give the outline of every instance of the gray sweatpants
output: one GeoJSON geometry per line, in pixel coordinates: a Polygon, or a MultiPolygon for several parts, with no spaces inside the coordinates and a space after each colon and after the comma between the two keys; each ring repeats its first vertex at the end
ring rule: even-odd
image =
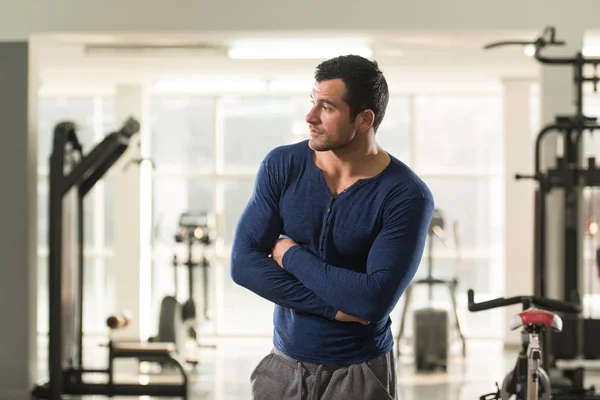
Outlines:
{"type": "Polygon", "coordinates": [[[394,358],[392,351],[377,358],[359,364],[345,365],[322,365],[295,360],[274,348],[271,353],[262,359],[251,374],[252,400],[396,400],[396,375],[394,358]]]}

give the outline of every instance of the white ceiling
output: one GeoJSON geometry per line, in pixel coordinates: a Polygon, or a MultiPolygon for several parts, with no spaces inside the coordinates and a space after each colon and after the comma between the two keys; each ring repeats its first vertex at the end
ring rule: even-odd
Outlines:
{"type": "Polygon", "coordinates": [[[227,57],[226,48],[240,39],[299,39],[324,38],[329,40],[352,39],[368,43],[374,51],[372,59],[377,60],[393,89],[398,91],[447,87],[450,91],[461,87],[467,90],[491,89],[498,86],[500,79],[508,77],[537,77],[539,66],[534,60],[525,56],[521,47],[483,50],[484,45],[494,41],[510,39],[533,40],[538,32],[508,32],[498,31],[472,32],[357,32],[287,32],[283,33],[247,32],[214,33],[206,32],[167,34],[156,33],[138,34],[57,34],[38,36],[36,40],[42,88],[50,91],[61,87],[78,88],[109,88],[120,83],[142,83],[150,85],[162,78],[176,77],[203,78],[229,77],[242,78],[310,80],[318,60],[232,60],[227,57]],[[89,46],[109,47],[104,51],[88,51],[89,46]],[[124,45],[128,49],[118,49],[124,45]]]}

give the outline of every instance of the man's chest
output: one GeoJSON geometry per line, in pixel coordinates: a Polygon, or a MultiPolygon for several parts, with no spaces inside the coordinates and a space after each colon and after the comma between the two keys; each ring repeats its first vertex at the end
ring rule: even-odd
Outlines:
{"type": "Polygon", "coordinates": [[[377,203],[376,196],[366,190],[361,193],[358,188],[351,189],[336,196],[332,195],[322,188],[313,188],[313,190],[289,190],[283,193],[280,204],[280,211],[283,222],[284,233],[298,243],[306,247],[315,254],[325,259],[332,255],[343,259],[354,258],[365,259],[381,228],[381,224],[379,212],[381,205],[377,203]]]}

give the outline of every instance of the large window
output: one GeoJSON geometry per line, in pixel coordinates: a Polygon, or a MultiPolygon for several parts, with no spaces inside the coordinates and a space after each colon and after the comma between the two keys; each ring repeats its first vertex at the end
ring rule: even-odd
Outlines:
{"type": "Polygon", "coordinates": [[[293,128],[298,118],[302,118],[310,104],[306,97],[254,96],[226,96],[221,99],[221,114],[223,149],[223,172],[230,174],[248,174],[255,171],[262,158],[274,147],[291,143],[293,139],[293,128]]]}
{"type": "Polygon", "coordinates": [[[216,99],[211,97],[196,97],[192,96],[180,97],[167,97],[153,98],[151,104],[152,115],[151,120],[151,153],[160,173],[172,173],[181,175],[202,173],[207,174],[214,172],[215,154],[215,121],[216,99]]]}
{"type": "MultiPolygon", "coordinates": [[[[154,307],[158,307],[162,297],[173,290],[173,274],[170,265],[173,252],[181,252],[174,243],[173,236],[180,213],[189,209],[206,209],[216,216],[218,241],[212,249],[213,261],[210,280],[212,321],[205,322],[205,331],[219,334],[271,334],[273,305],[232,282],[229,275],[229,253],[236,223],[250,195],[259,161],[274,147],[303,140],[306,136],[305,114],[310,104],[307,96],[234,96],[154,95],[151,102],[152,126],[152,153],[156,163],[154,178],[154,307]]],[[[445,277],[456,276],[459,281],[458,296],[467,331],[472,335],[495,336],[502,330],[494,313],[470,314],[466,309],[466,289],[474,287],[484,296],[499,296],[503,288],[493,285],[502,274],[501,251],[503,245],[502,162],[502,95],[392,95],[384,121],[377,134],[377,141],[390,153],[415,169],[433,191],[437,205],[447,217],[449,225],[455,220],[461,223],[463,235],[460,261],[456,261],[454,250],[435,242],[434,265],[436,276],[445,277]]],[[[411,309],[427,304],[427,292],[418,289],[411,309]]],[[[448,293],[436,290],[436,302],[448,306],[448,293]]],[[[396,330],[402,303],[398,305],[392,316],[396,330]]],[[[425,256],[418,276],[426,274],[425,256]]],[[[202,299],[199,284],[197,298],[202,299]]]]}
{"type": "MultiPolygon", "coordinates": [[[[274,147],[306,139],[305,113],[311,105],[307,95],[177,95],[155,94],[150,98],[151,118],[143,140],[150,145],[151,155],[156,167],[153,174],[152,225],[153,247],[151,331],[155,331],[160,301],[165,295],[174,293],[176,278],[183,300],[187,297],[187,275],[182,267],[176,275],[172,266],[173,255],[185,257],[185,248],[174,241],[179,215],[187,210],[206,210],[215,216],[217,242],[208,249],[211,262],[208,281],[210,321],[203,321],[202,330],[208,334],[270,335],[272,331],[272,304],[233,283],[229,274],[229,255],[237,221],[250,196],[259,162],[274,147]]],[[[495,283],[503,280],[503,181],[502,94],[421,94],[392,95],[385,118],[377,133],[377,140],[388,152],[413,168],[432,190],[437,206],[445,215],[450,237],[453,222],[458,221],[462,227],[460,258],[456,257],[455,250],[436,239],[434,243],[433,268],[435,277],[458,279],[457,297],[466,332],[471,336],[499,336],[504,332],[502,313],[469,313],[466,307],[466,290],[474,287],[483,298],[501,296],[504,289],[495,283]]],[[[114,128],[114,98],[101,96],[45,97],[39,99],[38,241],[39,279],[39,332],[48,330],[47,302],[48,166],[54,126],[63,119],[77,122],[79,139],[87,152],[114,128]]],[[[104,316],[111,311],[111,266],[112,262],[114,190],[110,170],[108,176],[96,185],[85,199],[85,277],[84,330],[88,333],[104,333],[104,316]]],[[[430,304],[426,286],[415,289],[410,311],[430,304]]],[[[600,95],[587,95],[584,113],[593,116],[600,115],[600,95]]],[[[539,130],[539,100],[535,93],[531,95],[532,135],[539,130]]],[[[448,308],[450,304],[446,288],[439,287],[434,290],[433,304],[448,308]]],[[[588,155],[600,153],[600,139],[586,134],[584,140],[588,155]]],[[[199,269],[194,276],[196,295],[200,308],[204,308],[202,274],[199,269]]],[[[428,264],[428,243],[417,278],[426,276],[428,264]]],[[[393,329],[397,331],[403,300],[392,313],[393,329]]],[[[410,313],[407,320],[410,333],[412,317],[410,313]]],[[[593,254],[587,254],[586,259],[591,262],[593,254]]]]}
{"type": "Polygon", "coordinates": [[[416,168],[423,173],[434,174],[462,173],[468,175],[498,173],[502,170],[502,100],[501,96],[451,95],[428,95],[426,96],[415,96],[415,154],[416,168]]]}
{"type": "MultiPolygon", "coordinates": [[[[175,291],[175,275],[171,267],[173,254],[185,258],[185,250],[173,240],[179,216],[186,210],[205,210],[216,217],[217,241],[210,249],[212,265],[209,272],[209,310],[214,319],[203,323],[204,330],[225,334],[257,331],[266,334],[270,333],[271,305],[234,284],[229,277],[229,254],[237,221],[250,195],[259,162],[273,147],[298,141],[293,129],[303,122],[304,112],[310,104],[307,97],[240,96],[207,97],[199,96],[154,96],[151,101],[152,127],[151,131],[152,155],[156,165],[153,184],[154,195],[153,219],[154,223],[153,294],[153,308],[157,311],[162,297],[175,291]],[[249,309],[262,310],[251,319],[249,309]]],[[[196,276],[195,294],[200,307],[204,308],[202,275],[199,270],[196,276]]],[[[177,276],[181,299],[187,298],[187,276],[182,269],[177,276]]]]}
{"type": "MultiPolygon", "coordinates": [[[[451,95],[416,95],[410,97],[413,105],[412,124],[414,170],[419,174],[433,193],[436,206],[444,215],[447,245],[435,237],[427,243],[421,266],[417,274],[417,279],[427,276],[428,264],[432,263],[434,277],[458,279],[457,295],[459,310],[466,333],[472,336],[499,336],[503,331],[502,321],[495,312],[475,314],[468,312],[466,305],[466,291],[472,288],[482,297],[493,297],[501,295],[503,288],[496,284],[503,275],[502,256],[504,224],[503,201],[503,154],[502,97],[498,95],[455,94],[451,95]],[[460,227],[459,253],[454,246],[453,223],[458,223],[460,227]],[[430,244],[434,247],[432,261],[427,257],[430,244]]],[[[434,288],[433,300],[429,301],[428,286],[416,286],[411,309],[434,305],[450,310],[451,304],[448,289],[442,286],[434,288]]],[[[396,309],[399,317],[403,300],[396,309]]],[[[407,326],[411,326],[412,318],[408,315],[407,326]]],[[[395,326],[400,318],[392,318],[395,326]]]]}
{"type": "MultiPolygon", "coordinates": [[[[229,255],[237,221],[250,196],[259,162],[274,147],[306,139],[305,113],[311,105],[306,95],[226,95],[222,96],[154,94],[150,100],[150,126],[142,140],[149,144],[155,167],[153,174],[152,224],[153,248],[151,328],[155,330],[160,302],[164,296],[174,292],[176,278],[181,298],[187,298],[187,275],[182,267],[176,275],[172,266],[173,255],[185,258],[185,248],[174,241],[179,215],[187,210],[205,210],[215,216],[217,241],[208,249],[211,262],[208,280],[210,320],[201,322],[204,333],[226,335],[234,334],[267,335],[272,333],[272,304],[232,282],[229,273],[229,255]]],[[[460,222],[462,234],[460,259],[456,259],[455,250],[438,241],[434,243],[433,262],[435,277],[457,277],[459,306],[467,333],[473,336],[494,336],[503,331],[502,320],[493,313],[469,313],[466,308],[466,289],[475,288],[484,298],[501,295],[503,287],[493,285],[502,278],[503,217],[502,134],[502,99],[500,94],[480,94],[426,95],[392,95],[385,119],[377,133],[377,140],[388,152],[413,168],[431,188],[438,206],[445,215],[449,226],[455,221],[460,222]]],[[[47,234],[48,158],[51,152],[52,131],[56,123],[67,118],[79,124],[79,135],[87,151],[114,128],[113,97],[44,97],[39,100],[39,260],[40,264],[39,331],[47,332],[47,234]]],[[[111,309],[111,271],[113,236],[113,186],[109,170],[108,176],[96,185],[85,199],[85,316],[85,333],[104,332],[103,318],[111,309]]],[[[427,289],[416,289],[410,310],[429,304],[427,289]]],[[[204,308],[202,274],[199,269],[194,277],[196,295],[200,309],[204,308]]],[[[448,292],[439,287],[434,293],[435,304],[449,306],[448,292]]],[[[397,330],[402,300],[392,315],[393,329],[397,330]]],[[[426,276],[428,262],[426,250],[418,277],[426,276]]]]}
{"type": "Polygon", "coordinates": [[[414,139],[411,134],[412,124],[412,104],[410,96],[391,96],[388,105],[384,118],[376,134],[377,142],[389,153],[409,165],[413,164],[413,157],[412,147],[414,139]]]}

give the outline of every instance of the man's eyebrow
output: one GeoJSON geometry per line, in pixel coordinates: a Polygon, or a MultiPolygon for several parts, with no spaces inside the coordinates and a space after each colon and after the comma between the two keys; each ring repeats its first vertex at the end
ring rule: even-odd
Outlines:
{"type": "MultiPolygon", "coordinates": [[[[330,105],[334,107],[336,107],[336,104],[328,100],[324,99],[320,99],[316,102],[321,103],[325,103],[330,105]]],[[[310,95],[310,99],[313,100],[314,100],[312,95],[310,95]]]]}

